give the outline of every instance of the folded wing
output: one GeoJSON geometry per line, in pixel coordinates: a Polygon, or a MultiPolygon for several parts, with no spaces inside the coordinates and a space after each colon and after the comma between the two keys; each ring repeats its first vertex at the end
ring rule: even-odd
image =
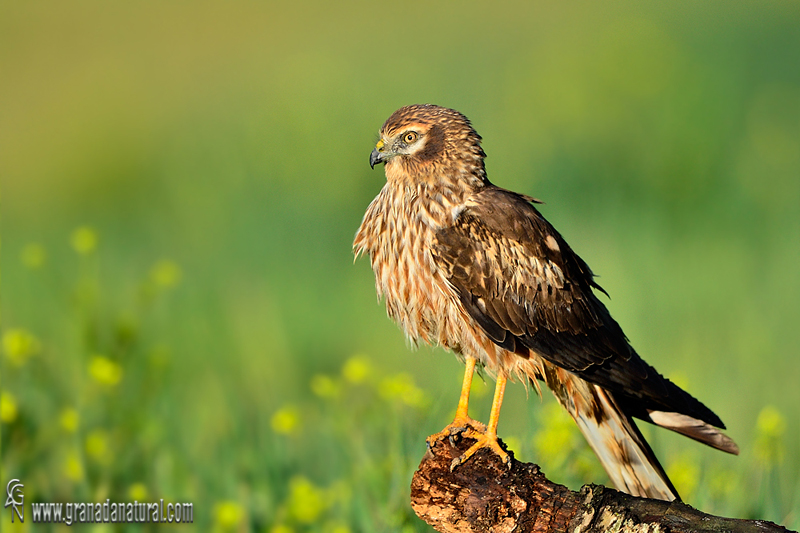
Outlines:
{"type": "Polygon", "coordinates": [[[464,308],[494,342],[507,349],[522,354],[530,350],[557,366],[613,393],[617,403],[627,414],[676,430],[724,451],[735,453],[735,443],[710,426],[724,428],[722,421],[707,407],[664,377],[639,357],[629,343],[620,327],[593,291],[602,289],[595,283],[591,270],[531,203],[532,199],[490,185],[473,195],[452,224],[437,233],[434,254],[437,263],[459,294],[464,308]],[[681,414],[684,418],[660,414],[655,421],[650,412],[681,414]]]}

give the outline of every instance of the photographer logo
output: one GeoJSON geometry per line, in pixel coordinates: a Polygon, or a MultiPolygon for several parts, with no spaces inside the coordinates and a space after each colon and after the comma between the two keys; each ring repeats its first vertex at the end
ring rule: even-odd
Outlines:
{"type": "Polygon", "coordinates": [[[14,514],[16,513],[19,518],[20,523],[24,523],[24,497],[22,493],[22,490],[24,486],[18,479],[12,479],[7,485],[7,499],[4,506],[5,508],[12,507],[12,514],[11,518],[14,523],[14,514]]]}

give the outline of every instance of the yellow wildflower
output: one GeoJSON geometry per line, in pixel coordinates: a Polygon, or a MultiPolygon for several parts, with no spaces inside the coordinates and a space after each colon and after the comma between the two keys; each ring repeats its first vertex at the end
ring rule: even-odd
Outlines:
{"type": "Polygon", "coordinates": [[[342,376],[348,381],[354,384],[358,384],[364,382],[369,377],[372,372],[370,361],[365,355],[356,355],[349,358],[345,363],[342,369],[342,376]]]}
{"type": "Polygon", "coordinates": [[[341,389],[340,385],[329,376],[320,374],[319,374],[312,377],[310,384],[311,389],[313,393],[321,398],[334,398],[338,397],[341,389]]]}
{"type": "Polygon", "coordinates": [[[271,421],[272,428],[276,433],[288,435],[294,433],[299,430],[300,420],[299,410],[292,406],[284,406],[273,414],[271,421]]]}
{"type": "Polygon", "coordinates": [[[134,501],[141,502],[148,500],[148,491],[146,485],[140,482],[135,483],[131,484],[128,490],[128,495],[130,499],[134,501]]]}
{"type": "Polygon", "coordinates": [[[427,399],[423,391],[416,386],[411,375],[403,372],[391,377],[384,378],[381,382],[379,389],[381,396],[389,400],[399,399],[406,404],[413,407],[424,407],[427,403],[427,399]]]}
{"type": "Polygon", "coordinates": [[[92,253],[96,248],[98,239],[95,230],[88,226],[82,226],[73,231],[71,238],[71,243],[74,250],[81,255],[86,255],[92,253]]]}
{"type": "Polygon", "coordinates": [[[290,484],[290,491],[287,504],[289,514],[296,520],[301,523],[308,524],[315,522],[322,512],[325,510],[326,504],[325,492],[303,476],[298,476],[291,479],[290,484]]]}
{"type": "Polygon", "coordinates": [[[216,504],[214,508],[215,523],[223,530],[231,530],[236,528],[241,523],[245,516],[245,510],[239,503],[232,501],[223,501],[216,504]]]}
{"type": "Polygon", "coordinates": [[[105,463],[109,457],[109,446],[107,434],[102,430],[98,429],[93,431],[87,436],[85,444],[87,455],[99,463],[105,463]]]}
{"type": "Polygon", "coordinates": [[[778,438],[782,436],[786,428],[786,423],[784,417],[778,409],[771,405],[766,405],[761,411],[758,416],[756,424],[758,434],[773,438],[778,438]]]}
{"type": "Polygon", "coordinates": [[[6,356],[12,364],[19,367],[23,365],[29,357],[38,353],[41,347],[40,341],[29,332],[23,329],[10,329],[4,332],[2,339],[3,349],[6,356]]]}
{"type": "Polygon", "coordinates": [[[74,433],[77,429],[79,425],[79,414],[77,410],[73,408],[66,408],[62,410],[59,419],[59,423],[63,430],[69,433],[74,433]]]}
{"type": "Polygon", "coordinates": [[[24,247],[21,253],[21,260],[23,265],[31,269],[37,269],[43,266],[46,261],[47,256],[46,251],[43,246],[37,243],[30,243],[24,247]]]}
{"type": "Polygon", "coordinates": [[[122,377],[122,366],[104,356],[97,355],[92,358],[89,367],[89,373],[92,378],[101,385],[114,386],[118,384],[122,377]]]}
{"type": "Polygon", "coordinates": [[[64,467],[64,473],[67,478],[75,482],[81,481],[84,476],[84,470],[80,455],[76,452],[70,452],[66,459],[64,467]]]}
{"type": "Polygon", "coordinates": [[[15,397],[10,393],[3,391],[0,395],[0,420],[4,423],[11,423],[16,420],[18,413],[17,403],[15,397]]]}
{"type": "Polygon", "coordinates": [[[161,260],[153,266],[150,272],[150,279],[158,286],[164,288],[170,288],[176,286],[180,281],[182,277],[182,270],[174,261],[168,260],[161,260]]]}
{"type": "Polygon", "coordinates": [[[769,405],[763,408],[757,417],[756,426],[756,439],[754,445],[754,449],[757,459],[766,467],[772,467],[783,462],[785,449],[782,441],[782,437],[786,429],[786,422],[784,417],[780,411],[773,406],[769,405]]]}

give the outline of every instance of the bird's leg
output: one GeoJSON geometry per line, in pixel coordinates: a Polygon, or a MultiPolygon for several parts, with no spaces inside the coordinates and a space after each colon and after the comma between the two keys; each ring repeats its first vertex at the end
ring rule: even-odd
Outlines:
{"type": "Polygon", "coordinates": [[[486,433],[486,426],[480,422],[473,419],[468,415],[468,408],[471,385],[477,360],[473,357],[467,355],[466,360],[466,366],[461,393],[455,417],[452,423],[439,432],[428,437],[426,440],[428,447],[433,447],[438,441],[463,431],[468,428],[479,433],[486,433]]]}
{"type": "Polygon", "coordinates": [[[500,447],[497,436],[497,427],[507,379],[504,372],[501,370],[497,377],[495,391],[490,416],[488,427],[485,431],[471,431],[465,432],[464,436],[476,439],[476,443],[469,448],[466,452],[459,457],[453,460],[451,464],[451,471],[459,465],[463,463],[476,452],[483,447],[488,448],[496,453],[506,465],[510,463],[510,458],[507,452],[500,447]]]}

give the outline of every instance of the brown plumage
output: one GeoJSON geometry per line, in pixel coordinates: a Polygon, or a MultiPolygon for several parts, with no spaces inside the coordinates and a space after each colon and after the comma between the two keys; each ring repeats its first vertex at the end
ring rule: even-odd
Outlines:
{"type": "Polygon", "coordinates": [[[428,439],[433,446],[439,438],[465,429],[479,444],[454,463],[454,467],[484,445],[507,457],[497,444],[496,429],[506,378],[546,384],[578,424],[617,488],[634,495],[671,500],[679,496],[633,421],[632,416],[666,427],[729,453],[739,453],[734,442],[714,427],[725,427],[711,410],[661,375],[639,357],[594,291],[598,287],[588,266],[531,204],[536,200],[494,186],[486,177],[481,139],[463,114],[434,105],[415,105],[398,109],[382,126],[379,142],[370,157],[370,165],[385,163],[387,183],[368,208],[354,241],[355,254],[368,253],[374,271],[378,295],[385,298],[388,313],[412,341],[438,344],[456,353],[468,363],[456,420],[440,433],[428,439]],[[498,380],[488,428],[467,415],[469,386],[476,361],[498,380]]]}

